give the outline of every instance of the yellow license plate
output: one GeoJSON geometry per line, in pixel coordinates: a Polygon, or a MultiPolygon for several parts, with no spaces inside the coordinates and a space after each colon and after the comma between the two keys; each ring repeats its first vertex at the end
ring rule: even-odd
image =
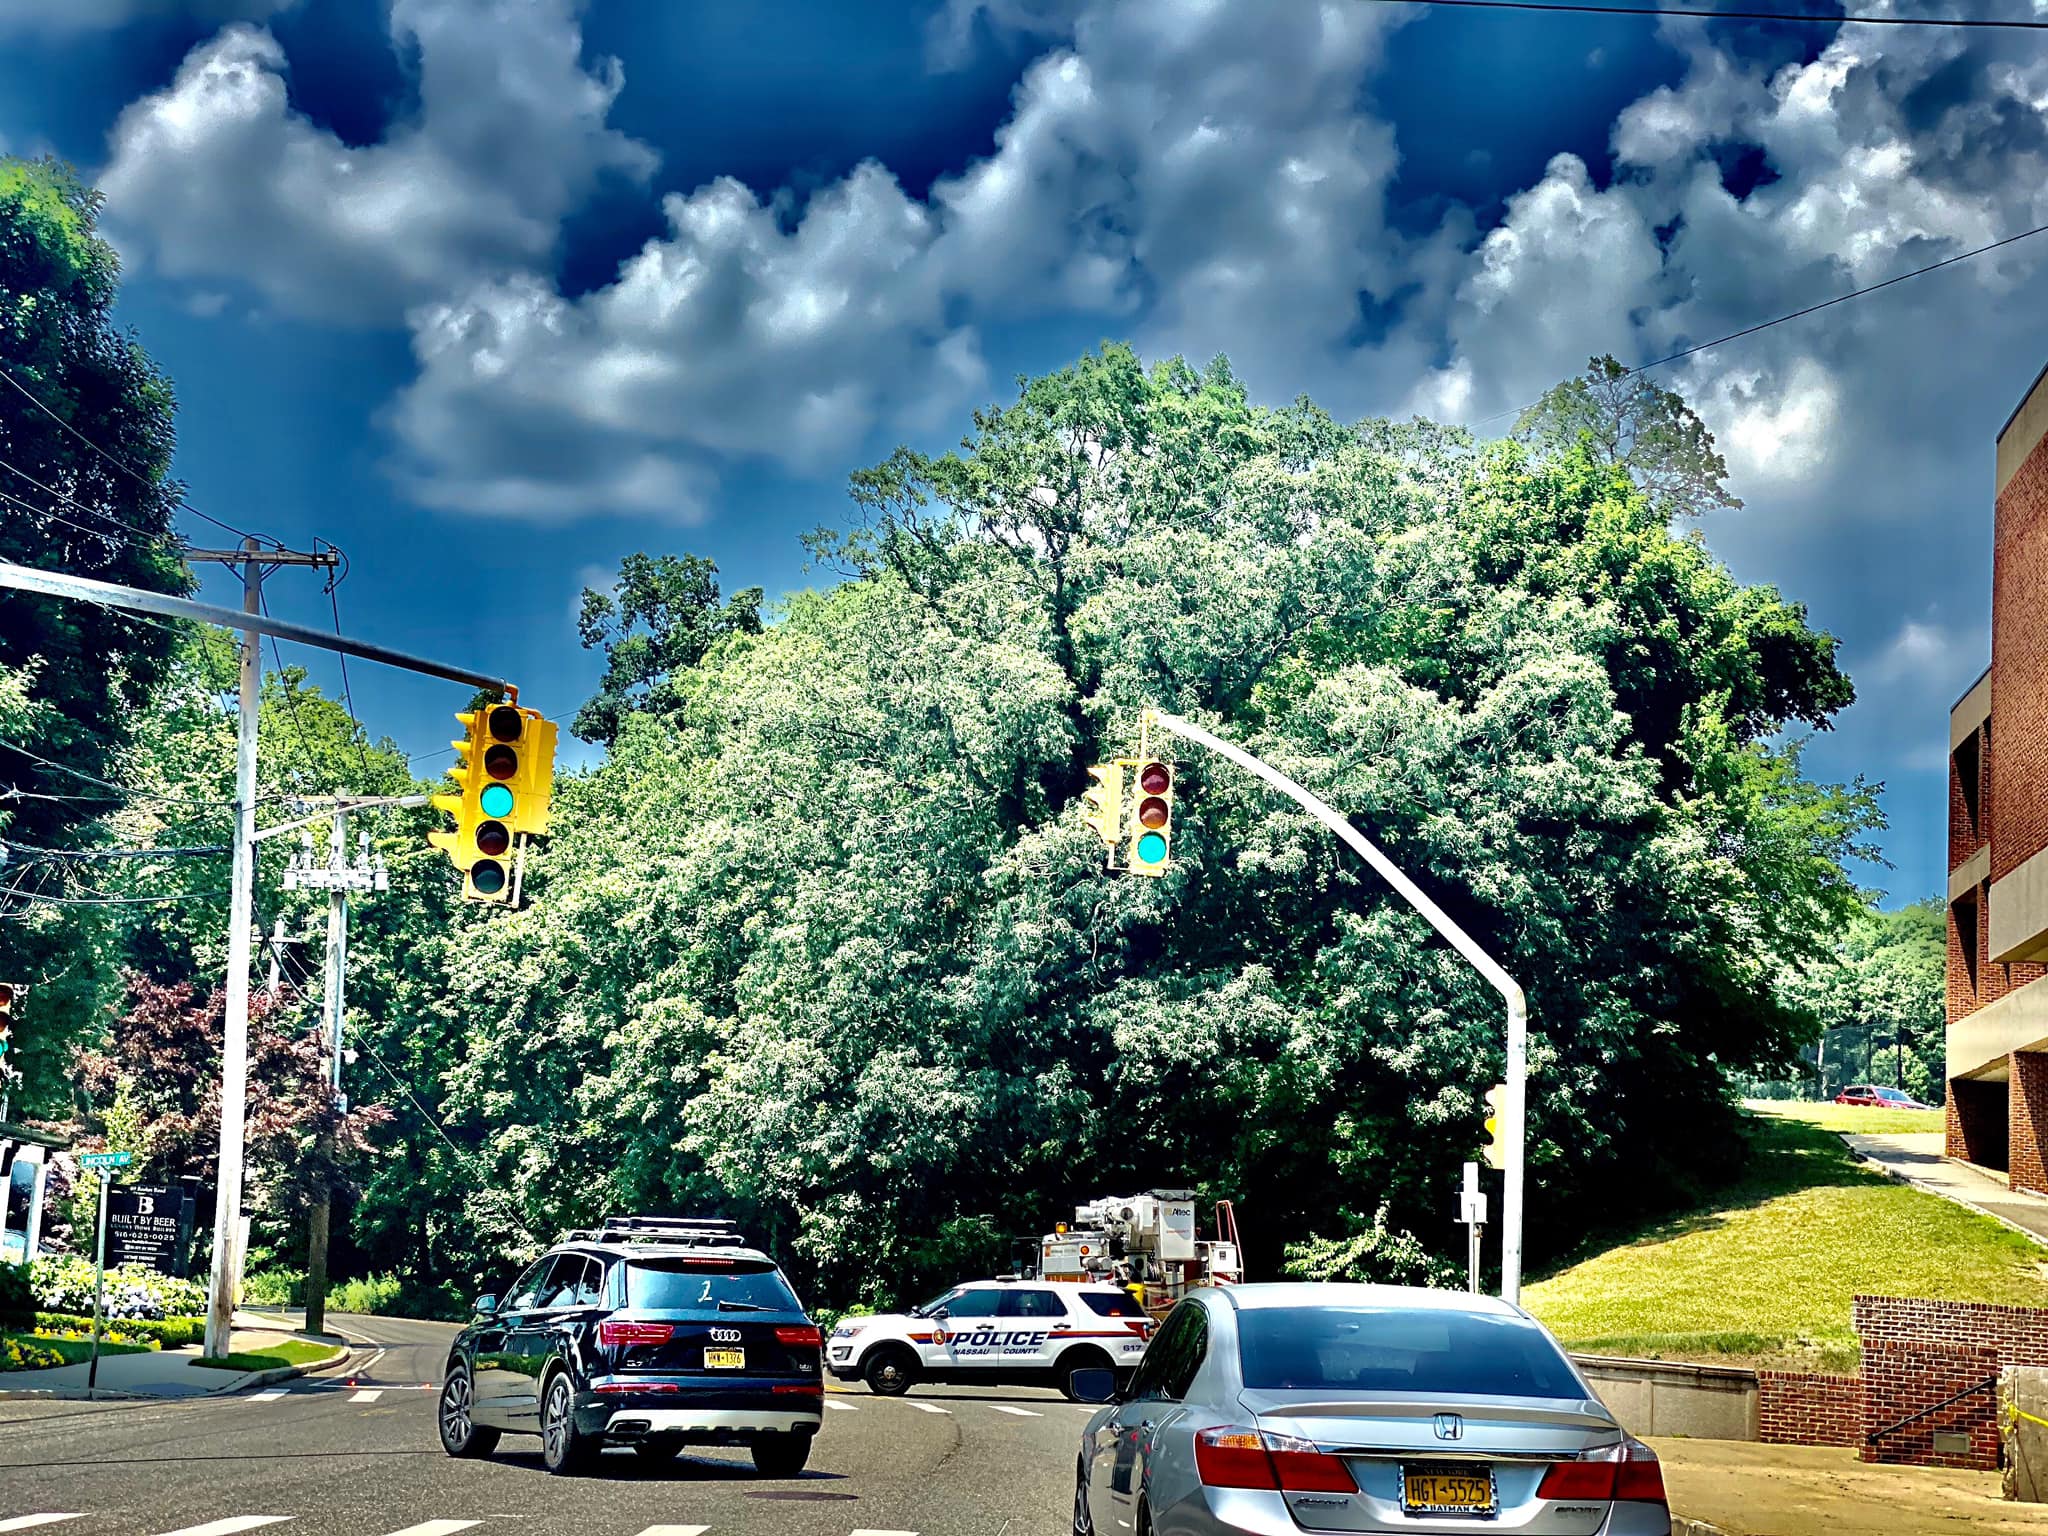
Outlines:
{"type": "Polygon", "coordinates": [[[1444,1470],[1406,1470],[1404,1478],[1404,1508],[1412,1512],[1445,1512],[1492,1513],[1495,1501],[1492,1481],[1488,1473],[1444,1470]]]}
{"type": "Polygon", "coordinates": [[[709,1369],[743,1369],[745,1365],[745,1351],[740,1349],[705,1349],[704,1354],[704,1368],[709,1369]]]}

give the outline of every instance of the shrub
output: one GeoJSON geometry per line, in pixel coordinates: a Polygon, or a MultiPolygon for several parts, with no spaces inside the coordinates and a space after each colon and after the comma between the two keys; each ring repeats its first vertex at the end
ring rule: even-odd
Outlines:
{"type": "MultiPolygon", "coordinates": [[[[197,1282],[160,1275],[140,1265],[124,1265],[106,1270],[105,1309],[108,1318],[156,1320],[202,1314],[206,1306],[206,1288],[197,1282]]],[[[94,1306],[95,1267],[90,1259],[78,1256],[42,1256],[30,1263],[30,1281],[36,1305],[44,1310],[90,1316],[94,1306]]]]}
{"type": "Polygon", "coordinates": [[[389,1315],[396,1311],[404,1288],[396,1277],[385,1275],[343,1281],[330,1288],[327,1303],[329,1310],[374,1315],[389,1315]]]}
{"type": "Polygon", "coordinates": [[[0,1328],[14,1328],[26,1326],[33,1314],[35,1305],[28,1265],[0,1263],[0,1328]]]}
{"type": "Polygon", "coordinates": [[[1388,1226],[1389,1205],[1381,1204],[1371,1225],[1338,1240],[1311,1236],[1306,1241],[1285,1246],[1283,1270],[1289,1277],[1321,1282],[1341,1281],[1456,1288],[1464,1277],[1460,1267],[1433,1254],[1413,1233],[1388,1226]]]}
{"type": "Polygon", "coordinates": [[[67,1363],[64,1355],[57,1351],[39,1347],[29,1340],[8,1337],[0,1341],[0,1371],[38,1369],[60,1366],[67,1363]]]}
{"type": "MultiPolygon", "coordinates": [[[[175,1317],[161,1320],[124,1319],[115,1324],[123,1335],[130,1336],[136,1341],[149,1340],[167,1349],[181,1348],[199,1341],[204,1335],[204,1319],[200,1317],[175,1317]]],[[[38,1311],[33,1318],[36,1330],[61,1332],[84,1329],[89,1337],[92,1319],[89,1314],[75,1314],[64,1312],[38,1311]]]]}
{"type": "Polygon", "coordinates": [[[302,1304],[304,1297],[305,1277],[303,1273],[286,1269],[267,1269],[246,1275],[243,1282],[241,1298],[244,1304],[267,1306],[292,1306],[302,1304]]]}

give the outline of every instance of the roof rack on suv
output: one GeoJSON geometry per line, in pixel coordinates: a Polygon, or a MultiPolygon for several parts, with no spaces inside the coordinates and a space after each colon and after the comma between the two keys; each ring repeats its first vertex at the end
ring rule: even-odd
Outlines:
{"type": "Polygon", "coordinates": [[[745,1244],[745,1238],[737,1222],[721,1218],[649,1215],[607,1215],[598,1228],[573,1230],[564,1241],[633,1242],[680,1246],[736,1246],[745,1244]]]}

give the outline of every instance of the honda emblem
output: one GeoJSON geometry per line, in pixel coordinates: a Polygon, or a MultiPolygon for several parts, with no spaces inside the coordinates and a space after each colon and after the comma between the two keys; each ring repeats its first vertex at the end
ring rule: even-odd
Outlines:
{"type": "Polygon", "coordinates": [[[1437,1438],[1446,1441],[1456,1441],[1462,1439],[1463,1423],[1461,1415],[1454,1413],[1440,1413],[1434,1416],[1434,1430],[1437,1438]]]}

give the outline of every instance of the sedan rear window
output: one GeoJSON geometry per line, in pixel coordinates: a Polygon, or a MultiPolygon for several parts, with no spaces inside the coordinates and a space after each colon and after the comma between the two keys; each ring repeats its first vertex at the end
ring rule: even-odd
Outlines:
{"type": "Polygon", "coordinates": [[[1249,1388],[1275,1390],[1343,1390],[1572,1398],[1586,1395],[1560,1350],[1540,1330],[1516,1319],[1443,1311],[1316,1307],[1312,1308],[1245,1308],[1238,1317],[1245,1385],[1249,1388]]]}
{"type": "Polygon", "coordinates": [[[1148,1316],[1143,1308],[1127,1293],[1119,1292],[1112,1294],[1108,1293],[1086,1292],[1083,1297],[1090,1309],[1100,1316],[1142,1318],[1148,1316]]]}
{"type": "Polygon", "coordinates": [[[778,1271],[772,1267],[740,1265],[717,1266],[677,1259],[632,1260],[625,1268],[625,1306],[632,1308],[671,1311],[758,1311],[801,1312],[801,1305],[778,1271]]]}

